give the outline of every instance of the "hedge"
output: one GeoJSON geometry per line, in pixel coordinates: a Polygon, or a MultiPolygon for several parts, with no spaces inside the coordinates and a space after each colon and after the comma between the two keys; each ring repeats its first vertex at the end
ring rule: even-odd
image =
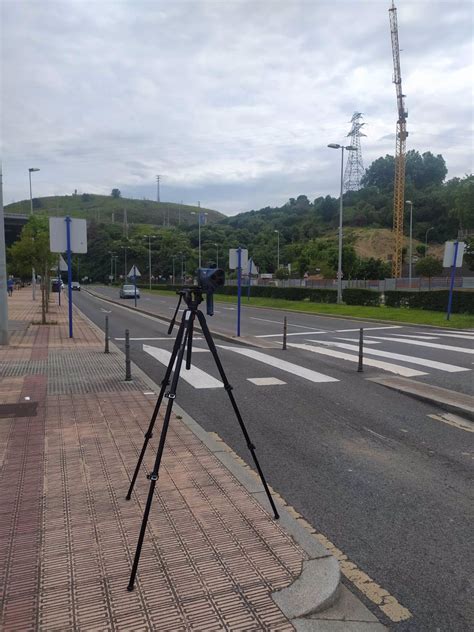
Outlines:
{"type": "Polygon", "coordinates": [[[375,306],[379,306],[381,301],[381,293],[379,292],[367,289],[349,288],[343,290],[342,294],[344,302],[348,305],[375,306]]]}
{"type": "MultiPolygon", "coordinates": [[[[385,291],[385,304],[390,307],[418,309],[437,311],[446,311],[448,303],[449,294],[449,290],[417,291],[385,291]]],[[[474,314],[474,291],[453,291],[452,304],[451,313],[461,313],[474,314]]]]}

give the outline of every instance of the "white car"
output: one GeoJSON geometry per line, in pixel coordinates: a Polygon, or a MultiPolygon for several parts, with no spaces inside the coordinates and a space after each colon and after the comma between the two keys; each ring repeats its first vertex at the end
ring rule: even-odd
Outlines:
{"type": "MultiPolygon", "coordinates": [[[[134,285],[130,285],[126,284],[128,285],[123,285],[120,290],[120,298],[134,298],[135,296],[135,287],[134,285]]],[[[140,299],[140,292],[138,288],[136,288],[136,297],[140,299]]]]}
{"type": "Polygon", "coordinates": [[[77,281],[72,281],[71,284],[71,289],[74,291],[80,291],[81,289],[80,283],[77,281]]]}

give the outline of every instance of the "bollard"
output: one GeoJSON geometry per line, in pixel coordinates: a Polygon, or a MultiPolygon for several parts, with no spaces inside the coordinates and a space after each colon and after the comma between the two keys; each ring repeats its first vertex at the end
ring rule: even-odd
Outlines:
{"type": "Polygon", "coordinates": [[[359,337],[359,352],[358,367],[357,371],[359,372],[363,372],[363,328],[360,328],[359,337]]]}
{"type": "Polygon", "coordinates": [[[108,354],[109,352],[109,322],[107,314],[105,317],[105,348],[104,353],[108,354]]]}
{"type": "Polygon", "coordinates": [[[126,372],[125,381],[132,381],[131,372],[130,349],[130,347],[129,330],[127,328],[125,331],[125,362],[126,372]]]}
{"type": "Polygon", "coordinates": [[[283,328],[283,350],[286,350],[287,348],[287,318],[285,315],[284,319],[283,328]]]}

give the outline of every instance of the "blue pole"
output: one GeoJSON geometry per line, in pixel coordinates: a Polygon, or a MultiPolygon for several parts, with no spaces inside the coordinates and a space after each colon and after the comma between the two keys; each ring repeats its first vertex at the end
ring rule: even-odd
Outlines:
{"type": "Polygon", "coordinates": [[[58,259],[58,269],[57,273],[58,283],[58,303],[60,307],[61,305],[61,284],[60,265],[60,259],[58,259]]]}
{"type": "Polygon", "coordinates": [[[454,246],[454,255],[451,273],[450,286],[448,302],[447,313],[446,319],[450,321],[450,316],[452,304],[452,299],[455,277],[456,265],[459,243],[456,239],[454,246]]]}
{"type": "Polygon", "coordinates": [[[67,251],[68,279],[68,304],[69,326],[69,337],[73,339],[73,327],[72,304],[72,268],[71,245],[71,234],[70,229],[71,219],[68,215],[65,219],[66,223],[67,251]]]}
{"type": "Polygon", "coordinates": [[[135,308],[137,305],[137,289],[136,282],[135,265],[133,269],[134,271],[133,279],[134,283],[134,300],[135,308]]]}
{"type": "Polygon", "coordinates": [[[252,258],[250,258],[249,263],[249,269],[248,288],[247,296],[248,302],[250,299],[250,294],[251,282],[252,264],[253,261],[252,258]]]}
{"type": "Polygon", "coordinates": [[[238,260],[238,293],[237,326],[237,336],[240,337],[240,330],[241,308],[241,247],[237,248],[238,260]]]}

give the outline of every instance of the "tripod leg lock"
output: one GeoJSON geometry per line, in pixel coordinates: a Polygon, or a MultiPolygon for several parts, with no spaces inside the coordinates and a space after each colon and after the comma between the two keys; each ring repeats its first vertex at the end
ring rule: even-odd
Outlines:
{"type": "Polygon", "coordinates": [[[152,432],[148,433],[149,432],[145,433],[144,437],[148,440],[152,438],[153,437],[153,433],[152,432]]]}
{"type": "Polygon", "coordinates": [[[151,481],[157,481],[159,477],[159,474],[155,473],[150,473],[152,474],[147,474],[146,478],[151,481]]]}
{"type": "Polygon", "coordinates": [[[250,442],[247,445],[247,446],[250,451],[254,451],[256,448],[256,446],[250,442]]]}
{"type": "Polygon", "coordinates": [[[172,400],[176,399],[176,394],[172,393],[167,393],[166,396],[167,398],[172,400]]]}
{"type": "Polygon", "coordinates": [[[233,386],[229,383],[224,386],[224,387],[227,392],[229,392],[233,390],[233,386]]]}

